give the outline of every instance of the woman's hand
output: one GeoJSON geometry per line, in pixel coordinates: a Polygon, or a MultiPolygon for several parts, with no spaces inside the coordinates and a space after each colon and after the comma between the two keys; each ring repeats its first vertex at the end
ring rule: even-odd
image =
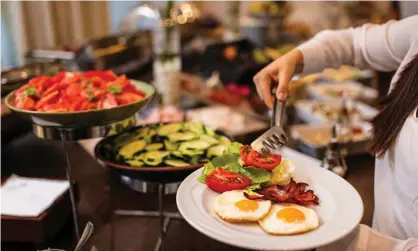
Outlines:
{"type": "Polygon", "coordinates": [[[271,82],[273,81],[279,84],[276,93],[278,100],[285,100],[288,92],[288,84],[293,75],[301,72],[303,65],[303,55],[299,50],[295,49],[274,61],[260,71],[254,76],[253,80],[256,85],[257,91],[261,99],[263,99],[266,104],[271,109],[273,105],[273,97],[271,94],[271,82]]]}

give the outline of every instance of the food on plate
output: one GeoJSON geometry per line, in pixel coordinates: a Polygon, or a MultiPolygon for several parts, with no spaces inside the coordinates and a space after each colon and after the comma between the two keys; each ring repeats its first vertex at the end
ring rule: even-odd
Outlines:
{"type": "Polygon", "coordinates": [[[277,167],[281,162],[281,155],[277,154],[270,154],[262,156],[262,155],[251,148],[251,146],[244,146],[240,148],[240,152],[241,160],[244,166],[252,166],[258,168],[263,168],[267,170],[267,171],[271,171],[277,167]]]}
{"type": "Polygon", "coordinates": [[[321,74],[325,77],[328,78],[341,81],[345,80],[360,79],[362,75],[362,71],[359,69],[355,67],[343,65],[338,68],[339,69],[328,68],[324,69],[321,74]]]}
{"type": "Polygon", "coordinates": [[[135,87],[125,75],[119,76],[115,75],[112,71],[89,71],[84,73],[72,72],[62,72],[54,76],[40,76],[34,78],[15,92],[14,103],[16,107],[21,109],[42,112],[72,112],[101,109],[107,109],[140,101],[145,97],[145,93],[135,87]]]}
{"type": "Polygon", "coordinates": [[[312,190],[304,191],[308,188],[308,184],[300,182],[296,183],[292,178],[289,183],[285,185],[269,185],[260,189],[253,190],[256,193],[250,194],[245,192],[244,194],[247,199],[256,200],[262,199],[265,200],[270,200],[276,203],[291,203],[306,206],[319,204],[319,199],[312,190]]]}
{"type": "Polygon", "coordinates": [[[274,204],[271,208],[267,216],[266,216],[259,221],[260,227],[266,232],[273,235],[287,235],[304,233],[312,230],[318,228],[319,224],[319,219],[315,211],[309,208],[303,206],[292,204],[282,203],[284,204],[274,204]]]}
{"type": "Polygon", "coordinates": [[[217,192],[222,193],[226,191],[238,190],[247,188],[252,182],[252,180],[245,176],[241,174],[220,168],[217,168],[211,172],[207,177],[205,181],[208,187],[217,192]]]}
{"type": "Polygon", "coordinates": [[[303,233],[319,227],[319,219],[315,212],[307,206],[319,205],[319,199],[313,190],[307,190],[308,184],[302,182],[296,183],[291,176],[295,168],[292,162],[278,154],[261,155],[248,146],[233,142],[222,154],[204,165],[204,169],[198,179],[202,183],[206,184],[210,189],[221,194],[215,199],[213,210],[222,220],[233,223],[245,223],[258,222],[265,232],[275,235],[285,235],[303,233]]]}
{"type": "Polygon", "coordinates": [[[352,105],[346,109],[344,109],[339,105],[332,103],[313,103],[311,107],[312,112],[317,115],[321,117],[331,121],[339,119],[342,115],[347,116],[348,116],[352,119],[358,120],[363,118],[360,112],[356,107],[352,105]]]}
{"type": "Polygon", "coordinates": [[[151,125],[133,130],[116,136],[112,144],[107,145],[106,149],[113,160],[119,163],[136,167],[146,166],[151,167],[171,166],[176,167],[180,167],[204,163],[210,158],[221,156],[231,143],[228,138],[216,132],[211,128],[195,122],[178,122],[159,125],[151,125]]]}
{"type": "Polygon", "coordinates": [[[260,188],[269,184],[288,184],[291,178],[291,173],[296,169],[290,160],[283,159],[279,154],[270,154],[263,157],[256,152],[249,146],[244,146],[236,141],[224,150],[223,154],[213,159],[209,162],[205,164],[201,176],[197,179],[202,183],[207,184],[209,188],[215,191],[220,192],[245,189],[252,191],[260,188]]]}
{"type": "Polygon", "coordinates": [[[242,223],[257,222],[269,213],[271,206],[271,202],[267,200],[263,201],[264,200],[250,200],[245,197],[242,190],[234,190],[225,192],[218,196],[215,201],[214,208],[215,213],[222,219],[228,222],[237,223],[242,223]]]}

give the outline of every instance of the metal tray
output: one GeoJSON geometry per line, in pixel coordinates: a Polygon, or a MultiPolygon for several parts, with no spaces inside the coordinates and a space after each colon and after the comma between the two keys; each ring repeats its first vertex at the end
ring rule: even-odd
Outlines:
{"type": "MultiPolygon", "coordinates": [[[[316,158],[321,159],[323,158],[327,147],[327,142],[319,143],[315,143],[308,139],[319,133],[326,134],[330,135],[332,124],[324,124],[322,125],[296,125],[291,128],[291,136],[296,140],[297,148],[304,153],[316,158]]],[[[367,153],[367,146],[370,141],[371,137],[369,130],[371,129],[371,125],[366,122],[356,122],[354,124],[362,128],[363,132],[367,133],[366,137],[356,140],[349,141],[341,144],[342,147],[346,154],[350,156],[353,155],[358,155],[367,153]]]]}
{"type": "MultiPolygon", "coordinates": [[[[295,111],[298,118],[304,122],[311,124],[323,124],[331,122],[328,118],[322,116],[312,111],[313,105],[318,104],[328,104],[332,106],[337,106],[335,107],[341,106],[341,102],[334,100],[322,101],[300,100],[295,103],[295,111]]],[[[377,115],[378,111],[377,109],[359,101],[353,101],[353,105],[359,112],[362,118],[358,119],[352,119],[355,120],[361,120],[370,121],[373,117],[377,115]]]]}

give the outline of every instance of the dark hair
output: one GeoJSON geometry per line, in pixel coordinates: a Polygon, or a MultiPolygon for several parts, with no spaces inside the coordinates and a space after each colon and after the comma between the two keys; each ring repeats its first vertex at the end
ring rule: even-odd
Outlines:
{"type": "Polygon", "coordinates": [[[413,58],[402,70],[398,79],[394,84],[394,88],[389,93],[389,94],[382,99],[383,109],[371,120],[373,128],[372,131],[373,137],[369,146],[369,151],[374,155],[378,157],[383,157],[386,152],[394,143],[407,118],[415,109],[418,105],[418,54],[413,57],[413,58]]]}

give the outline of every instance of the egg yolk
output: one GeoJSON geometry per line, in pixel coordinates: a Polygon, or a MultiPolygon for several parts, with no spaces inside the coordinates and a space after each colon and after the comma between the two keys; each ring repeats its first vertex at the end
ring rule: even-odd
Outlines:
{"type": "Polygon", "coordinates": [[[286,222],[291,223],[295,222],[304,221],[305,220],[305,216],[303,212],[295,208],[283,208],[285,209],[281,209],[277,214],[277,218],[286,222]]]}
{"type": "Polygon", "coordinates": [[[239,208],[240,210],[245,211],[253,211],[257,210],[259,206],[257,202],[253,200],[240,200],[235,203],[235,206],[239,208]]]}

